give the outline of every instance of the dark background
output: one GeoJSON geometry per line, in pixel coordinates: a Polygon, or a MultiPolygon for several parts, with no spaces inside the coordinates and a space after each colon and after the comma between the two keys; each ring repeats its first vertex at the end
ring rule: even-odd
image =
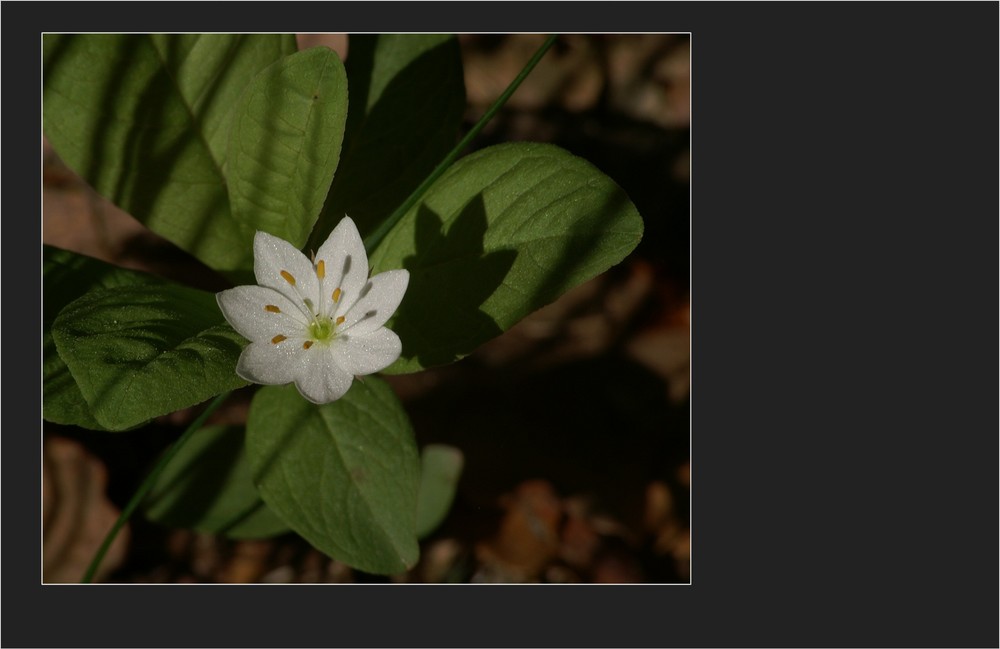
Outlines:
{"type": "MultiPolygon", "coordinates": [[[[993,363],[996,188],[996,4],[729,4],[578,5],[548,26],[568,30],[692,30],[692,295],[698,296],[693,331],[691,418],[694,438],[693,586],[575,587],[430,587],[333,589],[40,587],[37,553],[41,541],[38,503],[23,502],[24,482],[39,484],[39,472],[22,459],[38,453],[38,438],[7,435],[5,510],[26,532],[5,535],[6,584],[19,587],[17,618],[8,616],[8,638],[26,646],[429,644],[433,645],[854,646],[996,646],[996,483],[993,363]],[[32,625],[24,610],[44,610],[61,624],[32,625]]],[[[37,47],[38,25],[24,5],[5,4],[5,83],[38,83],[29,58],[10,55],[37,47]]],[[[37,123],[40,112],[27,93],[23,114],[7,102],[6,180],[33,174],[37,166],[10,164],[38,145],[33,133],[10,124],[37,123]]],[[[434,30],[522,29],[491,4],[467,11],[438,5],[456,24],[440,19],[434,30]]],[[[122,30],[89,9],[48,13],[47,30],[95,29],[122,30]]],[[[349,23],[343,31],[404,29],[355,14],[351,4],[337,3],[337,15],[317,16],[317,22],[349,23]]],[[[115,11],[133,29],[167,28],[169,19],[143,5],[141,15],[115,11]]],[[[7,212],[40,213],[40,195],[32,191],[6,194],[7,212]]],[[[531,3],[532,11],[560,13],[565,4],[531,3]]],[[[8,255],[10,271],[30,263],[8,255]]],[[[245,22],[271,18],[246,11],[245,22]]],[[[25,425],[37,425],[37,405],[25,425]]],[[[214,29],[248,29],[230,22],[214,29]]]]}

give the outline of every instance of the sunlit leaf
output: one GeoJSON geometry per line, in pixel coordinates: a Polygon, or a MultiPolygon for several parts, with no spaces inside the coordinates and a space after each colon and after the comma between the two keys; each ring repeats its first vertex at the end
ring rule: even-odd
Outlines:
{"type": "Polygon", "coordinates": [[[164,468],[144,502],[145,515],[151,520],[173,527],[189,528],[206,533],[220,534],[237,539],[270,537],[290,530],[263,502],[253,484],[244,448],[244,429],[240,426],[206,426],[191,437],[164,468]]]}
{"type": "Polygon", "coordinates": [[[347,114],[347,80],[343,64],[333,50],[320,47],[289,56],[268,68],[254,79],[237,108],[231,134],[227,177],[234,219],[248,232],[263,230],[289,241],[299,249],[304,245],[322,207],[337,167],[347,114]]]}
{"type": "Polygon", "coordinates": [[[389,234],[371,257],[373,272],[402,267],[410,271],[410,284],[403,302],[388,326],[398,333],[404,346],[401,359],[385,371],[392,373],[411,372],[461,358],[566,291],[599,274],[626,257],[639,243],[643,229],[642,219],[624,191],[591,164],[553,145],[516,143],[490,147],[460,160],[430,188],[424,197],[389,234]]]}
{"type": "Polygon", "coordinates": [[[43,113],[45,134],[62,159],[100,193],[158,233],[218,270],[248,269],[252,264],[251,235],[232,217],[225,173],[231,121],[242,94],[256,73],[297,49],[293,35],[187,34],[46,34],[43,38],[43,113]]]}
{"type": "Polygon", "coordinates": [[[131,286],[160,285],[167,282],[150,274],[118,267],[87,256],[49,246],[43,246],[43,416],[46,420],[61,424],[76,425],[91,429],[104,430],[94,417],[75,380],[59,354],[51,333],[52,323],[62,308],[90,290],[131,286]]]}
{"type": "Polygon", "coordinates": [[[366,377],[363,382],[357,380],[343,399],[320,406],[305,401],[292,386],[264,387],[253,398],[247,428],[247,451],[257,486],[266,504],[293,529],[321,551],[353,567],[370,573],[389,574],[401,572],[414,565],[420,554],[414,527],[419,483],[419,459],[410,423],[401,405],[388,385],[375,377],[366,377]]]}
{"type": "Polygon", "coordinates": [[[138,425],[154,417],[200,403],[211,397],[247,384],[235,374],[235,366],[245,341],[224,321],[213,294],[176,285],[107,288],[90,292],[65,307],[55,319],[52,330],[55,343],[98,424],[112,430],[124,430],[138,425]]]}

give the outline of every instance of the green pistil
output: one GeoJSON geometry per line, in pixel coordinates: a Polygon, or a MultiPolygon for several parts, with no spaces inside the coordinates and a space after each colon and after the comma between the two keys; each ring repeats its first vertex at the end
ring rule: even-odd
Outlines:
{"type": "Polygon", "coordinates": [[[331,338],[335,335],[335,327],[331,321],[325,317],[317,317],[309,326],[309,332],[312,338],[317,341],[325,341],[331,338]]]}

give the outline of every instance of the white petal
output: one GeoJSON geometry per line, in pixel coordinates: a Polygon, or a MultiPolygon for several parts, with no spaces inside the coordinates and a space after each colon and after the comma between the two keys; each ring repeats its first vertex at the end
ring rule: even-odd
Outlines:
{"type": "Polygon", "coordinates": [[[399,358],[402,347],[399,337],[393,332],[385,327],[381,327],[372,332],[362,335],[345,335],[338,338],[332,347],[337,363],[347,371],[355,375],[365,375],[377,372],[389,366],[399,358]]]}
{"type": "Polygon", "coordinates": [[[369,272],[367,255],[361,237],[353,220],[345,216],[333,230],[328,238],[316,253],[316,262],[324,261],[326,275],[324,280],[323,299],[327,314],[336,315],[338,311],[342,312],[357,299],[359,293],[367,281],[369,272]],[[338,288],[341,290],[337,304],[333,303],[332,297],[333,291],[338,288]]]}
{"type": "Polygon", "coordinates": [[[294,302],[300,303],[307,299],[316,304],[319,298],[319,286],[315,268],[306,256],[288,242],[259,230],[254,237],[254,271],[258,284],[277,290],[294,302]]]}
{"type": "Polygon", "coordinates": [[[274,289],[257,286],[240,286],[235,288],[222,291],[216,295],[218,304],[225,318],[236,331],[251,341],[269,341],[278,334],[288,337],[300,334],[305,331],[307,321],[296,304],[274,289]],[[280,312],[273,312],[275,307],[280,312]]]}
{"type": "Polygon", "coordinates": [[[330,349],[325,347],[313,349],[305,357],[305,362],[295,380],[296,387],[307,400],[317,404],[329,403],[342,397],[349,389],[353,380],[353,375],[337,363],[330,349]]]}
{"type": "Polygon", "coordinates": [[[263,342],[253,342],[243,350],[236,368],[237,374],[248,381],[268,385],[280,385],[290,383],[305,372],[307,350],[303,349],[301,339],[289,339],[274,345],[270,340],[263,342]]]}
{"type": "Polygon", "coordinates": [[[365,287],[360,298],[344,315],[345,320],[337,331],[354,335],[363,335],[378,329],[389,319],[399,306],[408,285],[409,273],[404,269],[384,271],[373,277],[365,287]]]}

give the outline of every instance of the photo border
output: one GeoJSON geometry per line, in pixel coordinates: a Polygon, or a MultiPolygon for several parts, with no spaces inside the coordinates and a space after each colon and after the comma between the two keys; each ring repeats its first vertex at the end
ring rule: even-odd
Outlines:
{"type": "MultiPolygon", "coordinates": [[[[979,379],[987,333],[992,342],[997,181],[996,3],[788,3],[529,3],[244,3],[233,18],[212,15],[206,3],[4,3],[5,211],[12,224],[41,214],[41,89],[41,31],[534,32],[692,32],[692,402],[693,451],[692,585],[405,587],[40,585],[41,501],[22,497],[40,482],[38,438],[20,433],[39,425],[41,372],[25,344],[9,347],[6,369],[27,365],[8,401],[3,507],[9,524],[4,546],[8,646],[996,646],[997,477],[994,378],[979,379]]],[[[41,269],[41,253],[8,237],[7,301],[41,317],[40,283],[22,282],[24,265],[41,269]]]]}

